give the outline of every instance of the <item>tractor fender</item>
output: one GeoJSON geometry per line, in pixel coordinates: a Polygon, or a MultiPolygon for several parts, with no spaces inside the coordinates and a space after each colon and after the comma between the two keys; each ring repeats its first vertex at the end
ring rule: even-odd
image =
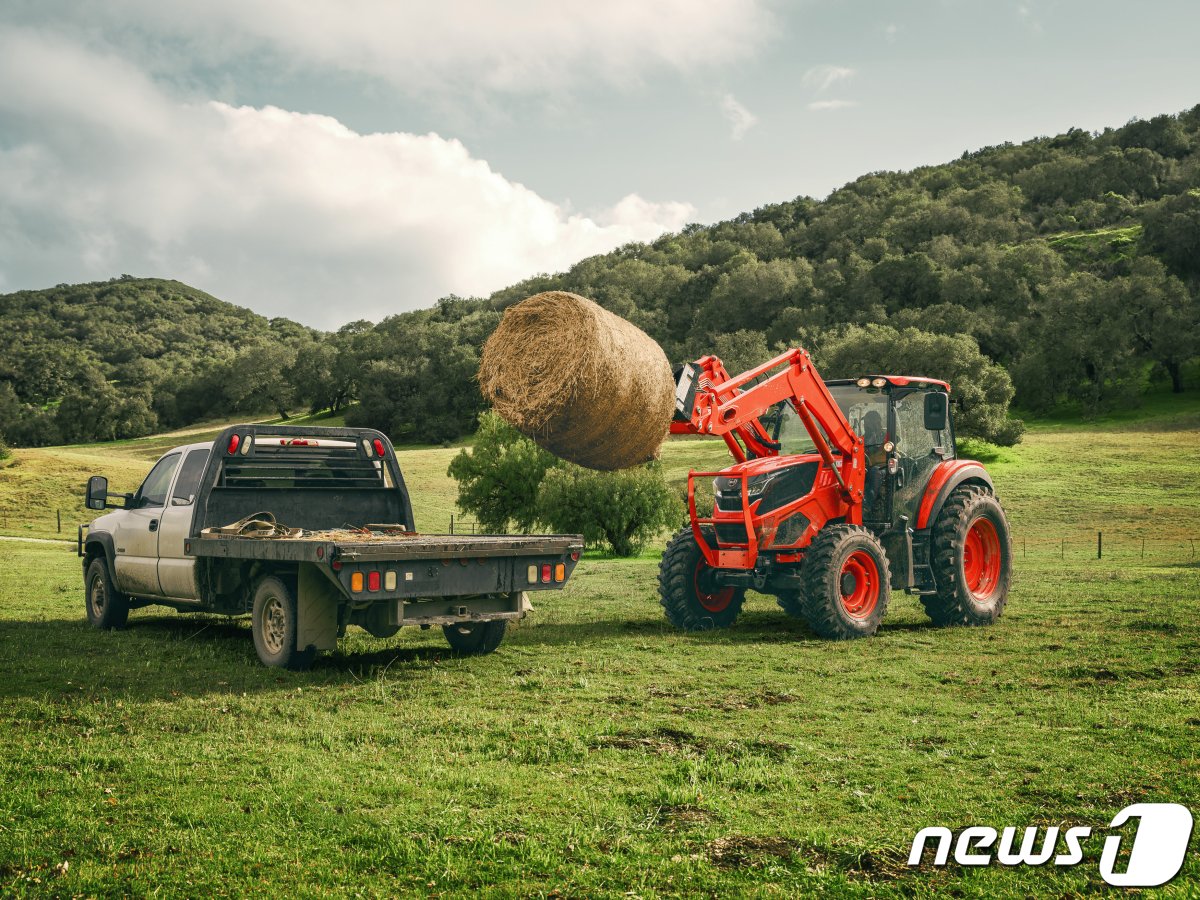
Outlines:
{"type": "Polygon", "coordinates": [[[935,520],[946,500],[954,489],[964,484],[975,483],[994,491],[994,487],[991,477],[980,463],[968,460],[947,460],[939,464],[935,469],[926,488],[917,516],[916,529],[925,529],[935,520]]]}
{"type": "Polygon", "coordinates": [[[115,553],[112,536],[104,532],[98,532],[93,534],[89,533],[84,542],[83,551],[83,567],[85,580],[87,573],[87,569],[92,558],[96,556],[104,556],[111,584],[115,586],[118,584],[115,567],[115,553]],[[95,552],[99,547],[99,553],[95,552]]]}

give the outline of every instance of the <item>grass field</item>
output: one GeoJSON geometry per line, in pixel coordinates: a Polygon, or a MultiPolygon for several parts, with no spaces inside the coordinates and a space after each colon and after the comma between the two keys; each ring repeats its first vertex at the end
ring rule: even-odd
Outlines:
{"type": "MultiPolygon", "coordinates": [[[[3,543],[0,621],[0,892],[22,895],[468,895],[615,896],[627,894],[923,896],[943,892],[972,897],[1085,894],[1103,888],[1096,866],[1106,824],[1119,809],[1138,800],[1195,804],[1200,794],[1200,568],[1189,542],[1198,538],[1200,403],[1195,397],[1089,425],[1043,424],[989,464],[1014,525],[1018,571],[1007,615],[990,630],[933,630],[915,599],[896,594],[878,637],[853,643],[823,643],[766,597],[752,595],[735,629],[697,635],[678,634],[665,625],[655,597],[656,552],[631,561],[586,558],[563,593],[546,599],[491,658],[448,658],[440,634],[417,632],[380,642],[357,630],[307,674],[262,669],[243,622],[141,610],[126,631],[101,635],[85,627],[78,561],[59,546],[3,543]],[[1086,824],[1096,829],[1077,868],[908,869],[903,862],[917,828],[1020,825],[1086,824]],[[1105,559],[1095,560],[1096,529],[1105,529],[1105,559]]],[[[46,502],[64,502],[92,470],[132,487],[155,454],[135,446],[21,451],[0,482],[0,508],[38,489],[46,502]]],[[[402,455],[422,529],[440,529],[454,505],[445,467],[455,450],[428,449],[402,455]]],[[[687,440],[669,445],[663,457],[671,477],[721,462],[722,447],[687,440]]],[[[1200,859],[1193,849],[1167,895],[1193,896],[1200,881],[1200,859]]]]}

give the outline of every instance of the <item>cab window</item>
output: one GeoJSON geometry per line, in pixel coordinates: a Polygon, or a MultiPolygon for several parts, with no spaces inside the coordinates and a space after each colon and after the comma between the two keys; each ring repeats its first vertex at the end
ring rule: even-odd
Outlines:
{"type": "Polygon", "coordinates": [[[144,508],[161,507],[165,505],[170,482],[181,457],[181,453],[172,453],[161,459],[152,469],[139,490],[137,496],[137,508],[144,508]]]}
{"type": "Polygon", "coordinates": [[[197,449],[188,453],[182,465],[173,490],[171,500],[171,506],[184,506],[191,505],[199,488],[200,482],[209,458],[209,451],[205,449],[197,449]]]}

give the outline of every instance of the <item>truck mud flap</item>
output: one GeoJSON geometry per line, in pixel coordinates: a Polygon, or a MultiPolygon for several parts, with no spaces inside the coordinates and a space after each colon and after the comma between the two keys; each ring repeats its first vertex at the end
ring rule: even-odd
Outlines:
{"type": "Polygon", "coordinates": [[[302,651],[311,646],[319,650],[332,650],[336,648],[338,635],[338,608],[342,595],[335,585],[313,563],[301,563],[298,572],[296,649],[302,651]]]}

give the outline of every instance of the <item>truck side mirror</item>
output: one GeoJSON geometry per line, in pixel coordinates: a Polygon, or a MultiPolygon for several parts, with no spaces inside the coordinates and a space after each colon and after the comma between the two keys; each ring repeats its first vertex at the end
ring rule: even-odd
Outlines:
{"type": "Polygon", "coordinates": [[[926,393],[924,400],[924,427],[930,431],[941,431],[947,428],[949,399],[947,394],[939,391],[926,393]]]}
{"type": "Polygon", "coordinates": [[[91,476],[88,481],[86,495],[86,508],[93,510],[103,510],[107,507],[108,485],[107,478],[103,476],[91,476]]]}

